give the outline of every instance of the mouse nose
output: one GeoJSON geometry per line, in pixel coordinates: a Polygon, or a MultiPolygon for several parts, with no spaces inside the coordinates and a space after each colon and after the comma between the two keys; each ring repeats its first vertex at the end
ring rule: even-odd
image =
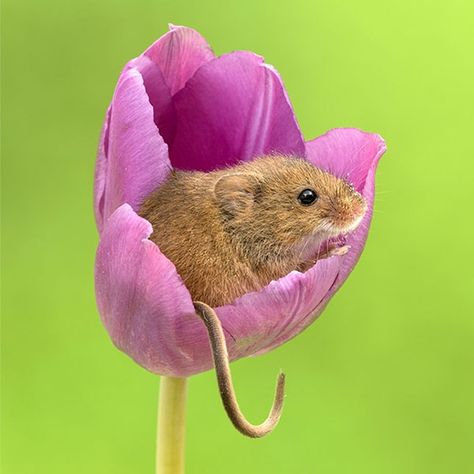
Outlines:
{"type": "Polygon", "coordinates": [[[337,204],[333,209],[333,216],[332,218],[334,225],[336,231],[343,233],[349,232],[355,229],[361,221],[367,209],[367,205],[364,198],[357,193],[352,192],[351,195],[341,198],[337,204]]]}
{"type": "Polygon", "coordinates": [[[352,209],[353,217],[356,218],[363,216],[367,210],[367,204],[364,198],[358,193],[357,192],[356,197],[356,198],[353,203],[352,209]]]}

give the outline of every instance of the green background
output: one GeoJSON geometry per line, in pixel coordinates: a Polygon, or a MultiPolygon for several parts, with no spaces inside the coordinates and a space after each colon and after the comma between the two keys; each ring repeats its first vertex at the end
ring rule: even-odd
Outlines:
{"type": "Polygon", "coordinates": [[[101,121],[122,65],[166,31],[168,22],[191,26],[204,33],[217,53],[247,48],[261,54],[280,71],[307,139],[336,126],[354,126],[383,134],[389,147],[378,171],[376,211],[366,250],[354,273],[317,322],[297,338],[270,354],[232,364],[242,409],[255,422],[264,418],[270,405],[276,372],[283,367],[288,377],[286,407],[277,431],[262,440],[245,439],[232,428],[220,404],[212,371],[190,380],[187,428],[187,473],[466,473],[474,470],[474,368],[473,247],[474,4],[470,1],[290,1],[116,1],[5,0],[2,14],[3,234],[2,277],[3,331],[2,435],[3,472],[10,474],[53,473],[153,473],[158,378],[137,366],[111,345],[98,317],[93,292],[93,264],[97,238],[91,202],[95,153],[101,121]]]}

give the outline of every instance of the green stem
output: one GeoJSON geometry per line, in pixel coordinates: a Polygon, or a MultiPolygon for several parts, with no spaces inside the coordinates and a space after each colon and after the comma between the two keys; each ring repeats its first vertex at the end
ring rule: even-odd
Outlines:
{"type": "Polygon", "coordinates": [[[160,393],[158,411],[157,445],[156,460],[156,474],[184,474],[184,452],[185,430],[185,417],[187,386],[187,378],[180,378],[162,376],[160,384],[160,393]]]}

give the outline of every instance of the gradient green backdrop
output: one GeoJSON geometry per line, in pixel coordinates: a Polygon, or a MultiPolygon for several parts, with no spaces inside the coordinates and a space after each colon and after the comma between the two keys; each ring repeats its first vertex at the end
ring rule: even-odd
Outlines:
{"type": "Polygon", "coordinates": [[[220,405],[213,372],[193,377],[189,385],[187,473],[304,473],[425,474],[474,472],[474,384],[473,236],[474,10],[472,1],[285,1],[101,1],[7,0],[3,2],[3,138],[3,289],[2,471],[9,474],[56,473],[153,473],[158,377],[146,372],[113,347],[99,321],[93,291],[93,264],[97,238],[90,201],[96,145],[103,116],[122,65],[166,31],[168,22],[193,26],[206,36],[218,54],[238,48],[259,52],[280,71],[307,139],[336,126],[354,126],[383,134],[389,147],[378,171],[376,210],[368,245],[356,270],[317,323],[298,337],[272,353],[232,364],[241,405],[252,421],[263,420],[270,405],[275,375],[281,367],[288,375],[286,407],[277,431],[261,441],[245,439],[232,428],[220,405]]]}

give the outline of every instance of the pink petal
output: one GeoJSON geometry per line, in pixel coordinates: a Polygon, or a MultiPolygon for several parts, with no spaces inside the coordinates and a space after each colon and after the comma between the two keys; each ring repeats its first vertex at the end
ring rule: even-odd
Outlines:
{"type": "Polygon", "coordinates": [[[235,52],[220,57],[200,67],[181,91],[174,96],[173,100],[177,115],[177,126],[175,139],[170,148],[170,158],[174,167],[207,171],[227,165],[234,164],[240,160],[248,160],[258,155],[277,152],[304,156],[305,150],[304,143],[290,103],[279,75],[272,67],[264,63],[262,58],[250,52],[235,52]]]}
{"type": "MultiPolygon", "coordinates": [[[[96,294],[99,311],[105,326],[115,344],[147,369],[163,374],[182,374],[183,368],[194,363],[186,352],[182,339],[187,336],[189,331],[182,325],[191,320],[189,326],[193,330],[193,320],[199,327],[203,325],[195,314],[190,295],[177,274],[174,266],[159,250],[157,246],[146,238],[153,232],[150,223],[136,214],[129,205],[124,204],[114,212],[104,227],[96,257],[96,294]]],[[[202,333],[205,338],[205,328],[198,327],[202,333]]]]}
{"type": "Polygon", "coordinates": [[[148,98],[153,108],[153,113],[154,121],[162,138],[168,146],[174,137],[176,125],[176,115],[170,91],[161,70],[157,64],[143,54],[139,57],[134,59],[127,64],[126,68],[134,68],[139,71],[143,79],[143,81],[148,98]]]}
{"type": "Polygon", "coordinates": [[[317,166],[333,173],[350,181],[366,200],[368,205],[368,210],[361,223],[357,229],[347,237],[346,244],[351,246],[349,253],[339,258],[340,268],[337,278],[327,295],[317,307],[315,312],[306,319],[298,329],[301,330],[313,321],[321,313],[328,302],[345,281],[357,263],[364,248],[366,242],[374,208],[375,176],[377,166],[380,159],[386,150],[385,142],[381,136],[356,129],[344,128],[331,130],[325,134],[307,143],[307,159],[317,166]]]}
{"type": "Polygon", "coordinates": [[[99,143],[95,170],[94,187],[94,211],[97,227],[100,234],[103,225],[104,205],[104,199],[106,178],[107,166],[108,137],[110,117],[110,107],[109,105],[102,128],[99,143]]]}
{"type": "Polygon", "coordinates": [[[202,65],[212,60],[215,56],[207,42],[198,32],[193,29],[181,26],[170,25],[170,31],[164,35],[145,51],[144,55],[157,65],[161,71],[164,79],[172,96],[176,94],[202,65]]]}
{"type": "Polygon", "coordinates": [[[280,279],[272,282],[260,292],[249,293],[236,300],[233,304],[217,308],[217,312],[225,330],[233,337],[229,349],[229,353],[232,359],[265,352],[280,345],[301,331],[300,324],[323,300],[336,280],[341,265],[340,257],[332,257],[315,263],[317,264],[304,274],[295,271],[280,279]]]}
{"type": "Polygon", "coordinates": [[[352,128],[341,128],[328,131],[327,133],[313,140],[306,143],[306,149],[307,159],[316,166],[325,170],[339,177],[344,178],[351,182],[360,193],[365,183],[369,171],[374,164],[374,160],[377,162],[385,150],[385,144],[383,140],[379,135],[365,132],[352,128]]]}
{"type": "Polygon", "coordinates": [[[185,27],[170,25],[170,31],[161,37],[141,55],[130,62],[127,66],[136,68],[142,75],[147,93],[154,110],[154,120],[165,142],[170,145],[174,138],[176,126],[176,114],[172,100],[172,96],[182,89],[188,80],[200,66],[212,60],[215,56],[204,38],[195,30],[185,27]]]}
{"type": "Polygon", "coordinates": [[[168,150],[153,120],[153,109],[145,89],[143,79],[139,71],[132,67],[127,67],[122,74],[117,85],[111,105],[109,123],[105,125],[97,165],[95,193],[95,206],[97,210],[97,221],[99,229],[103,228],[103,223],[122,203],[129,203],[134,209],[138,208],[145,196],[149,193],[166,178],[171,168],[168,157],[168,150]]]}

